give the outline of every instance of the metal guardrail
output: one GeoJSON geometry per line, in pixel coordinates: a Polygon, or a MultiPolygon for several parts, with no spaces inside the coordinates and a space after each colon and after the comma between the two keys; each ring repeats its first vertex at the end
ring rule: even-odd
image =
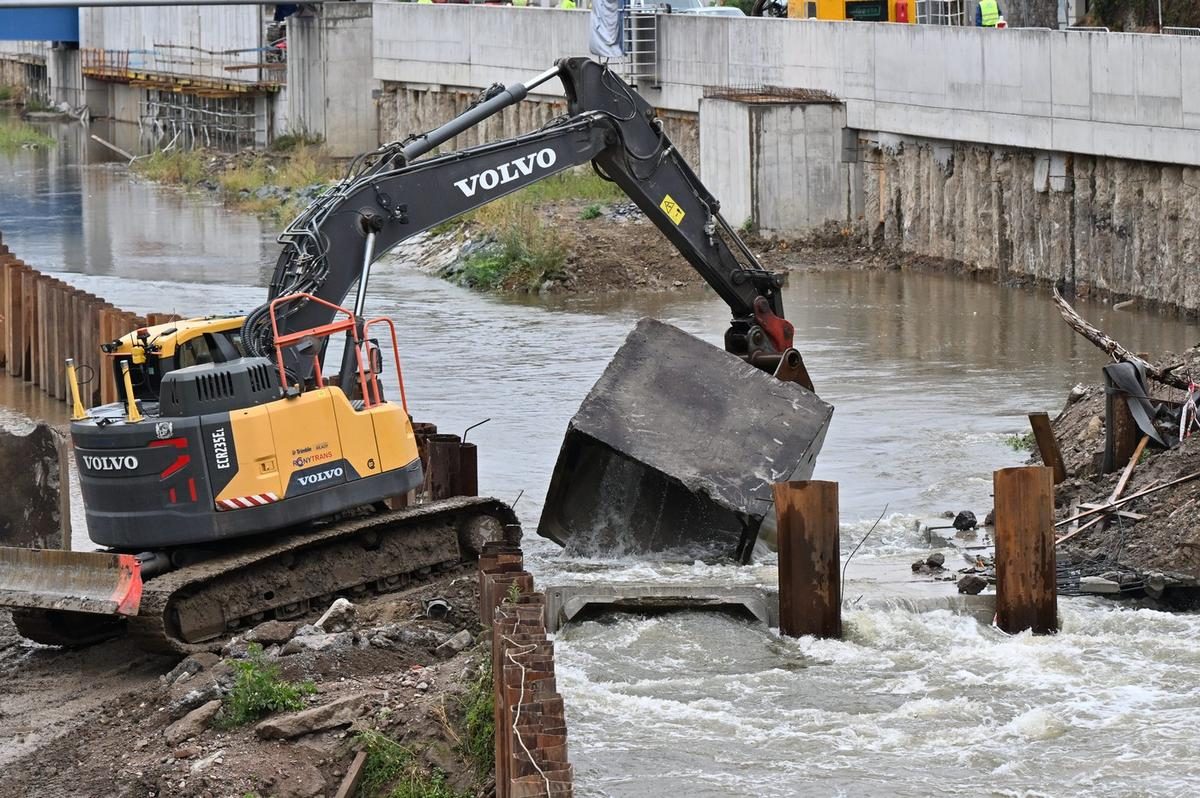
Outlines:
{"type": "Polygon", "coordinates": [[[1200,36],[1200,28],[1196,27],[1179,27],[1167,26],[1162,28],[1162,34],[1167,35],[1190,36],[1200,36]]]}
{"type": "Polygon", "coordinates": [[[1075,32],[1098,32],[1107,33],[1111,32],[1108,27],[1098,26],[1069,26],[1065,30],[1075,32]]]}

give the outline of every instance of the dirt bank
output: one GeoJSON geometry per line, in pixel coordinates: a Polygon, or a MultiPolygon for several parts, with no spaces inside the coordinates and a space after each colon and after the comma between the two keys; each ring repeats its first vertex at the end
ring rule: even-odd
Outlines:
{"type": "Polygon", "coordinates": [[[479,711],[478,699],[490,696],[490,682],[480,689],[480,665],[488,656],[477,648],[475,572],[465,571],[411,591],[364,600],[354,607],[353,618],[335,617],[322,629],[270,622],[249,633],[264,650],[259,654],[246,639],[233,640],[222,657],[198,654],[185,660],[145,654],[118,640],[76,652],[38,646],[19,638],[5,612],[0,623],[0,796],[184,796],[297,798],[334,795],[358,748],[368,748],[367,787],[356,794],[444,798],[492,795],[493,789],[479,754],[490,749],[478,720],[491,714],[479,711]],[[301,685],[298,711],[268,713],[263,719],[224,729],[248,692],[239,680],[263,689],[272,668],[279,669],[275,685],[301,685]],[[444,597],[453,608],[443,619],[426,618],[426,600],[444,597]]]}
{"type": "MultiPolygon", "coordinates": [[[[1102,532],[1095,525],[1064,544],[1061,551],[1067,557],[1090,565],[1090,572],[1130,571],[1143,575],[1160,571],[1169,579],[1187,583],[1200,578],[1200,480],[1159,491],[1125,505],[1123,509],[1146,516],[1143,520],[1122,519],[1109,523],[1102,532]]],[[[1073,501],[1104,503],[1120,479],[1120,470],[1106,475],[1099,473],[1105,442],[1105,398],[1103,385],[1078,386],[1053,424],[1070,478],[1056,489],[1059,518],[1065,518],[1073,501]]],[[[1200,471],[1200,437],[1192,436],[1170,451],[1150,446],[1139,461],[1122,495],[1128,496],[1151,487],[1200,471]]],[[[1160,362],[1187,363],[1178,373],[1196,373],[1200,368],[1200,348],[1178,355],[1163,353],[1160,362]]],[[[1182,392],[1151,383],[1154,399],[1180,401],[1182,392]]]]}

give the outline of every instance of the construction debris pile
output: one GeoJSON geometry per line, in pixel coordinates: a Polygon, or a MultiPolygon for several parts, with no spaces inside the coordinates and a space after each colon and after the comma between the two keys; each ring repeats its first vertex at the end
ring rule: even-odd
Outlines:
{"type": "MultiPolygon", "coordinates": [[[[1056,487],[1057,514],[1061,521],[1082,513],[1088,504],[1107,504],[1150,491],[1116,508],[1122,512],[1105,513],[1105,522],[1085,526],[1096,517],[1085,517],[1058,528],[1060,543],[1059,559],[1092,585],[1090,592],[1134,593],[1141,591],[1152,597],[1161,597],[1165,588],[1174,595],[1171,604],[1189,606],[1196,598],[1195,588],[1200,582],[1200,492],[1196,481],[1173,482],[1200,473],[1200,438],[1186,435],[1176,447],[1166,449],[1150,442],[1134,451],[1135,456],[1109,473],[1102,473],[1107,436],[1106,392],[1103,385],[1077,386],[1071,391],[1066,407],[1052,423],[1068,478],[1056,487]]],[[[1162,355],[1162,362],[1182,364],[1171,371],[1179,375],[1200,374],[1200,347],[1178,356],[1162,355]]],[[[1186,400],[1186,392],[1150,380],[1150,400],[1170,407],[1186,400]]]]}
{"type": "Polygon", "coordinates": [[[339,598],[316,624],[268,621],[232,640],[220,654],[196,653],[182,660],[141,653],[125,638],[74,651],[42,647],[21,639],[4,613],[0,620],[0,745],[0,795],[25,795],[35,784],[39,795],[182,796],[276,796],[287,798],[334,795],[357,767],[358,786],[346,795],[384,796],[401,786],[438,786],[439,792],[407,792],[402,794],[475,795],[490,791],[492,689],[487,664],[491,652],[475,645],[479,635],[477,575],[467,570],[407,592],[350,602],[339,598]],[[281,708],[256,716],[248,696],[256,691],[278,701],[281,708]]]}

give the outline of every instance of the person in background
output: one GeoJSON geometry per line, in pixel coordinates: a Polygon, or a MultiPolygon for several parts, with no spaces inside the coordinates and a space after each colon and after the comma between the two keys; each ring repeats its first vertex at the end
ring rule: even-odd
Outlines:
{"type": "Polygon", "coordinates": [[[574,0],[561,0],[558,8],[573,10],[577,8],[577,6],[574,0]]]}
{"type": "Polygon", "coordinates": [[[976,26],[995,28],[1002,14],[999,6],[997,0],[980,0],[979,4],[976,11],[976,26]]]}

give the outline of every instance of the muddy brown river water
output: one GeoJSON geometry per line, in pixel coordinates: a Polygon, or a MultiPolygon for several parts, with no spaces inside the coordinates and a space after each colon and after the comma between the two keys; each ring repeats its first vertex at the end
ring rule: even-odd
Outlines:
{"type": "MultiPolygon", "coordinates": [[[[850,610],[845,641],[786,640],[749,623],[719,615],[623,616],[572,626],[560,636],[560,687],[567,698],[573,759],[582,796],[1025,795],[1185,796],[1199,791],[1200,615],[1171,615],[1086,599],[1064,599],[1062,634],[1052,638],[1012,637],[947,612],[850,610]]],[[[837,409],[815,476],[840,482],[845,548],[851,547],[886,506],[885,519],[858,557],[927,552],[912,523],[948,509],[990,509],[990,471],[1023,461],[1004,439],[1026,429],[1025,412],[1058,410],[1073,383],[1096,380],[1102,357],[1066,327],[1045,295],[939,275],[816,271],[790,276],[785,303],[818,390],[837,409]]],[[[528,529],[534,527],[566,422],[637,318],[650,314],[718,344],[726,318],[725,306],[710,292],[542,299],[483,296],[388,259],[373,274],[369,311],[397,319],[410,408],[452,433],[488,417],[470,436],[480,446],[481,489],[516,503],[528,529]]],[[[101,163],[76,128],[57,150],[0,154],[0,226],[6,243],[27,262],[134,311],[167,310],[190,314],[247,309],[261,301],[276,251],[272,231],[253,218],[229,212],[210,199],[133,181],[121,169],[101,163]]],[[[755,582],[755,568],[569,558],[533,536],[525,547],[540,584],[589,579],[714,579],[755,582]]],[[[1081,302],[1083,314],[1137,351],[1179,350],[1200,340],[1200,326],[1187,322],[1081,302]]],[[[0,403],[19,412],[61,419],[64,411],[9,380],[0,380],[0,403]]]]}

